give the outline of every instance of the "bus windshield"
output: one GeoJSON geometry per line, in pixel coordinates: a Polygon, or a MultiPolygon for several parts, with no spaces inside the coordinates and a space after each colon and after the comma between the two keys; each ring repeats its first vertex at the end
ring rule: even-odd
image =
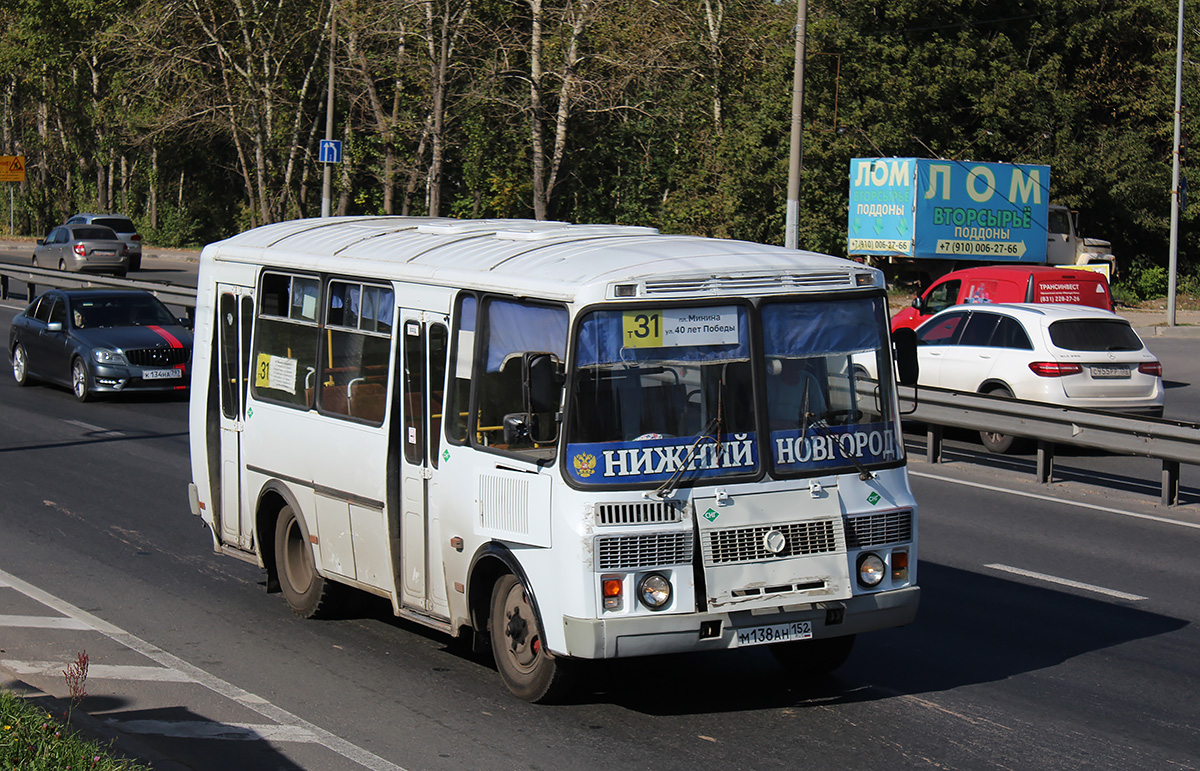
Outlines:
{"type": "Polygon", "coordinates": [[[576,362],[568,404],[566,470],[580,484],[680,484],[758,474],[765,463],[778,477],[846,471],[899,459],[890,390],[863,383],[865,371],[888,372],[886,314],[882,297],[865,298],[764,303],[757,309],[746,305],[645,307],[592,311],[581,318],[575,340],[576,362]],[[751,324],[761,324],[764,354],[755,358],[750,341],[751,324]]]}
{"type": "Polygon", "coordinates": [[[890,384],[868,379],[868,372],[891,372],[887,351],[887,316],[883,297],[765,304],[761,310],[764,346],[767,417],[773,471],[779,476],[847,471],[848,466],[861,471],[871,464],[894,462],[901,457],[890,384]]]}

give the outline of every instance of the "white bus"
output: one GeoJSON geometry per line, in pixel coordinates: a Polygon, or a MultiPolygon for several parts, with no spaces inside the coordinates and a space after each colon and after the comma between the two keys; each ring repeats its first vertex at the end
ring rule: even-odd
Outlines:
{"type": "Polygon", "coordinates": [[[857,633],[908,624],[916,614],[917,510],[906,474],[882,273],[846,260],[753,243],[659,234],[655,229],[511,220],[472,221],[388,216],[302,220],[262,226],[205,248],[200,261],[190,413],[192,510],[211,530],[215,551],[245,559],[267,570],[267,585],[304,618],[329,614],[347,586],[388,598],[396,614],[491,650],[504,683],[520,698],[541,702],[563,696],[583,660],[769,645],[786,669],[823,674],[844,662],[857,633]],[[865,383],[863,360],[884,377],[865,383]]]}

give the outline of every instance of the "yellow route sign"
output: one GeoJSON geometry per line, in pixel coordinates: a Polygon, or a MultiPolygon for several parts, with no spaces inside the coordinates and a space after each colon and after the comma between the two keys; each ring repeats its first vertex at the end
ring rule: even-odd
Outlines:
{"type": "Polygon", "coordinates": [[[25,182],[25,156],[0,156],[0,182],[25,182]]]}

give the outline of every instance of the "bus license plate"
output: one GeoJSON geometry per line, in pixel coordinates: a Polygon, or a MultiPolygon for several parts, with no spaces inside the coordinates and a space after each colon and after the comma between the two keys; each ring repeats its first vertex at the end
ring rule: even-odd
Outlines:
{"type": "Polygon", "coordinates": [[[809,639],[813,638],[812,625],[811,621],[798,621],[788,623],[745,628],[737,630],[737,638],[739,647],[809,639]]]}
{"type": "Polygon", "coordinates": [[[1091,366],[1091,374],[1093,378],[1130,378],[1130,368],[1121,366],[1091,366]]]}
{"type": "Polygon", "coordinates": [[[154,369],[143,371],[142,377],[147,380],[156,379],[174,379],[182,377],[183,371],[179,369],[154,369]]]}

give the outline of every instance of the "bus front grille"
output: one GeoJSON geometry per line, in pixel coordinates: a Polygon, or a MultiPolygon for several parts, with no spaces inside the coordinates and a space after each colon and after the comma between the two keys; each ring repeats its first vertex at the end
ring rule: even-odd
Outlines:
{"type": "Polygon", "coordinates": [[[854,281],[850,272],[831,272],[827,273],[795,274],[748,274],[687,279],[650,279],[645,282],[645,292],[647,296],[659,295],[727,292],[741,294],[761,294],[837,288],[854,288],[854,281]]]}
{"type": "Polygon", "coordinates": [[[596,540],[596,569],[602,571],[617,570],[629,570],[687,564],[692,561],[692,535],[690,531],[624,536],[611,536],[601,537],[596,540]]]}
{"type": "Polygon", "coordinates": [[[846,538],[848,548],[864,548],[887,544],[912,541],[912,512],[908,510],[899,510],[846,518],[845,523],[846,538]]]}
{"type": "Polygon", "coordinates": [[[664,501],[642,501],[625,503],[600,503],[596,505],[596,520],[598,525],[629,525],[670,523],[682,521],[682,508],[664,501]]]}
{"type": "Polygon", "coordinates": [[[795,523],[715,530],[703,533],[702,546],[705,564],[716,565],[762,561],[788,557],[833,552],[838,549],[836,520],[828,519],[795,523]],[[782,550],[774,553],[768,549],[765,536],[772,531],[779,531],[785,538],[782,550]]]}

